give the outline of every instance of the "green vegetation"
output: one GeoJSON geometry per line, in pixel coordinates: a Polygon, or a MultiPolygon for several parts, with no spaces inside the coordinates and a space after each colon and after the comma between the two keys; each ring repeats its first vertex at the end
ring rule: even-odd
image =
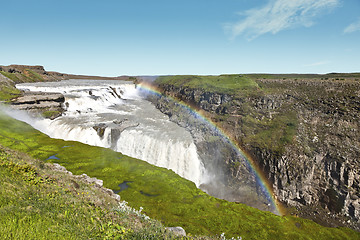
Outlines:
{"type": "Polygon", "coordinates": [[[67,174],[53,170],[51,165],[32,159],[25,155],[0,147],[0,193],[0,235],[1,239],[176,239],[176,237],[166,232],[165,228],[158,221],[152,220],[140,212],[130,208],[123,202],[119,204],[107,194],[67,174]]]}
{"type": "MultiPolygon", "coordinates": [[[[156,167],[139,160],[131,158],[108,149],[90,146],[76,142],[53,139],[35,130],[26,124],[15,120],[0,113],[0,144],[14,150],[26,153],[38,160],[39,169],[46,161],[54,161],[59,163],[75,174],[87,173],[90,177],[96,177],[104,180],[104,186],[114,190],[120,190],[118,184],[130,180],[129,188],[120,192],[121,198],[137,209],[143,206],[145,214],[160,221],[168,226],[183,226],[188,233],[199,235],[219,235],[224,232],[227,237],[239,236],[250,239],[360,239],[360,234],[349,229],[341,228],[325,228],[311,221],[293,217],[280,217],[268,212],[264,212],[241,204],[232,203],[217,199],[206,194],[200,190],[191,182],[181,178],[170,170],[156,167]],[[46,160],[55,155],[59,160],[46,160]]],[[[40,174],[30,167],[21,167],[11,164],[1,164],[1,172],[1,183],[2,192],[10,192],[0,196],[2,218],[0,225],[0,232],[10,234],[20,234],[17,236],[28,236],[29,229],[33,229],[31,234],[41,239],[49,236],[69,238],[90,238],[107,234],[108,238],[115,236],[114,232],[128,234],[135,232],[133,228],[137,221],[127,224],[111,219],[115,213],[109,210],[104,212],[110,214],[100,217],[103,213],[91,204],[82,203],[73,198],[69,200],[65,196],[77,195],[86,200],[88,195],[81,193],[89,191],[87,186],[80,186],[79,190],[74,185],[68,186],[62,184],[52,176],[47,176],[40,174]],[[29,178],[25,177],[28,172],[32,172],[29,178]],[[29,182],[25,186],[22,181],[29,182]],[[31,192],[38,191],[37,195],[31,192]],[[90,205],[89,209],[84,205],[90,205]]],[[[12,157],[8,157],[2,157],[2,162],[12,157]]]]}
{"type": "MultiPolygon", "coordinates": [[[[0,81],[0,102],[8,102],[12,99],[20,95],[21,95],[21,91],[15,88],[15,84],[10,81],[6,80],[2,81],[0,81]]],[[[2,71],[0,71],[0,76],[1,74],[4,76],[9,78],[8,76],[12,74],[2,71]]],[[[0,77],[2,77],[1,75],[0,77]]]]}
{"type": "Polygon", "coordinates": [[[0,71],[0,75],[1,74],[10,79],[15,83],[29,82],[33,82],[44,81],[43,77],[39,74],[33,71],[28,69],[24,69],[23,73],[15,72],[17,73],[4,72],[6,71],[0,71]]]}
{"type": "Polygon", "coordinates": [[[44,118],[48,118],[52,119],[59,116],[61,113],[60,111],[44,111],[43,113],[42,111],[42,115],[44,118]]]}
{"type": "Polygon", "coordinates": [[[15,73],[11,73],[3,71],[0,71],[0,75],[1,74],[6,77],[10,79],[16,83],[22,82],[15,73]]]}
{"type": "Polygon", "coordinates": [[[36,82],[41,81],[39,82],[44,81],[43,77],[39,74],[34,71],[27,69],[23,72],[25,73],[27,78],[30,79],[32,79],[30,80],[36,82]]]}
{"type": "Polygon", "coordinates": [[[11,100],[11,99],[20,95],[21,91],[15,88],[15,87],[3,84],[0,84],[0,101],[4,101],[7,102],[11,100]]]}
{"type": "Polygon", "coordinates": [[[282,80],[289,79],[313,79],[324,80],[340,78],[358,78],[360,77],[360,73],[330,73],[326,74],[246,74],[246,76],[250,77],[253,79],[277,79],[275,80],[282,79],[282,80]]]}
{"type": "Polygon", "coordinates": [[[288,144],[292,143],[297,131],[298,122],[296,113],[290,111],[285,114],[280,114],[275,116],[271,119],[258,120],[248,115],[241,119],[242,127],[244,133],[247,137],[245,138],[244,142],[251,145],[267,149],[271,149],[273,151],[281,153],[284,151],[284,147],[288,144]]]}
{"type": "Polygon", "coordinates": [[[202,89],[206,91],[222,93],[227,94],[234,94],[239,93],[247,95],[252,93],[253,91],[257,91],[259,87],[255,81],[245,75],[231,75],[209,76],[199,76],[191,75],[185,76],[182,75],[178,76],[160,76],[155,82],[161,85],[172,85],[176,87],[187,87],[197,89],[202,89]]]}

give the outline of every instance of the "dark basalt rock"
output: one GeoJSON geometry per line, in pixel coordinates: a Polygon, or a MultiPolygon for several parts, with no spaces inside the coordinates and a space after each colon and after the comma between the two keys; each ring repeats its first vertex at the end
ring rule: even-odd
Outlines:
{"type": "Polygon", "coordinates": [[[94,126],[93,127],[93,128],[97,133],[100,138],[103,138],[104,136],[105,131],[106,127],[107,127],[105,123],[101,123],[99,124],[98,124],[94,126]]]}
{"type": "Polygon", "coordinates": [[[104,138],[105,131],[108,127],[110,130],[110,136],[112,145],[111,146],[112,149],[115,149],[116,147],[117,142],[122,132],[126,129],[131,128],[135,128],[139,126],[139,123],[130,121],[126,118],[123,119],[115,120],[111,123],[99,123],[92,127],[97,133],[100,138],[104,138]]]}

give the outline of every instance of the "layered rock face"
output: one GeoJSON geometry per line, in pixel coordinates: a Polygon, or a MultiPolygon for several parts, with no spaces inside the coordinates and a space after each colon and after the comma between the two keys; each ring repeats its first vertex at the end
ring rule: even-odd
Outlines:
{"type": "Polygon", "coordinates": [[[33,92],[29,91],[24,93],[24,95],[16,98],[11,101],[11,104],[14,109],[21,110],[26,110],[31,113],[35,115],[42,115],[51,119],[53,119],[61,115],[64,110],[63,105],[65,101],[65,96],[59,93],[55,93],[33,92]]]}
{"type": "MultiPolygon", "coordinates": [[[[360,130],[360,81],[354,78],[338,79],[334,78],[320,79],[320,77],[315,79],[308,78],[300,79],[265,79],[259,78],[255,80],[259,87],[253,94],[226,94],[200,89],[163,84],[158,85],[164,94],[175,97],[202,110],[228,133],[255,158],[272,183],[275,194],[278,200],[290,207],[296,207],[290,211],[303,217],[307,217],[327,226],[346,226],[360,230],[360,130]]],[[[227,165],[233,178],[242,178],[237,174],[239,166],[232,164],[230,160],[227,165]]],[[[170,116],[175,115],[174,111],[160,101],[157,105],[159,109],[170,116]]]]}

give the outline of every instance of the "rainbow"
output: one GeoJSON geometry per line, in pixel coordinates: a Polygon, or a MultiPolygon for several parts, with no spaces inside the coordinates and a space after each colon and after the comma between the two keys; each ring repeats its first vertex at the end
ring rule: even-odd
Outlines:
{"type": "MultiPolygon", "coordinates": [[[[207,117],[202,113],[198,110],[190,106],[183,102],[181,102],[174,98],[169,96],[165,96],[179,104],[188,111],[195,117],[208,124],[227,142],[231,145],[238,155],[242,156],[246,161],[252,172],[254,173],[258,183],[265,194],[271,205],[272,209],[274,209],[274,213],[278,215],[285,215],[280,203],[276,199],[272,189],[271,185],[263,172],[252,158],[241,149],[237,142],[235,142],[229,134],[228,134],[208,117],[207,117]]],[[[155,86],[145,82],[143,82],[135,87],[139,89],[158,96],[164,96],[155,86]]]]}

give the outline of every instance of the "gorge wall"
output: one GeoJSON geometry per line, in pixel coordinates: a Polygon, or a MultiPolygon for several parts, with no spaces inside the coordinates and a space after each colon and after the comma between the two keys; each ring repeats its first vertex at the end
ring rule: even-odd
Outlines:
{"type": "MultiPolygon", "coordinates": [[[[244,92],[240,91],[226,92],[175,84],[160,80],[155,82],[156,86],[167,96],[171,96],[195,107],[202,111],[235,139],[258,163],[271,182],[276,198],[287,206],[290,213],[314,220],[321,224],[329,226],[346,226],[360,230],[360,190],[359,186],[360,178],[360,120],[360,82],[358,76],[347,76],[342,78],[335,74],[330,74],[319,76],[275,77],[266,78],[261,76],[252,76],[253,80],[257,85],[253,90],[244,92]]],[[[156,106],[174,121],[190,129],[195,139],[204,133],[200,131],[194,131],[197,127],[187,123],[176,109],[170,106],[166,98],[162,97],[155,101],[156,106]]],[[[223,164],[233,179],[240,178],[242,174],[238,174],[240,165],[228,161],[223,164]]]]}

